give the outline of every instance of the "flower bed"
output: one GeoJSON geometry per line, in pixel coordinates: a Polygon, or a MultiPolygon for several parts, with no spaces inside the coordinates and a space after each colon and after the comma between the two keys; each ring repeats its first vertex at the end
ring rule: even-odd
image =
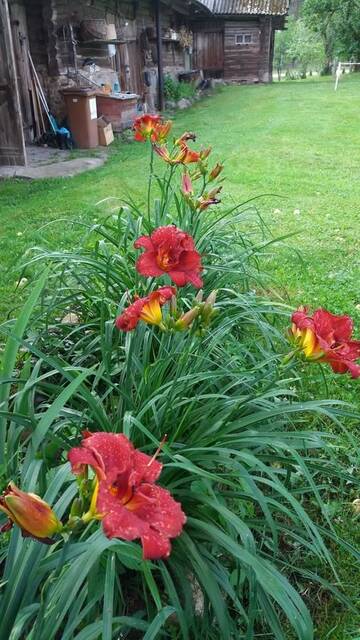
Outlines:
{"type": "Polygon", "coordinates": [[[328,400],[304,402],[297,397],[297,360],[330,367],[337,373],[359,377],[360,342],[352,338],[352,319],[319,309],[311,316],[305,307],[292,314],[288,308],[253,293],[263,283],[258,260],[268,242],[255,243],[248,223],[254,212],[249,204],[224,208],[221,203],[223,164],[213,161],[211,148],[194,149],[195,134],[187,132],[170,144],[171,124],[156,116],[143,116],[134,123],[135,138],[149,148],[150,170],[146,203],[128,202],[92,230],[88,239],[77,252],[37,253],[30,263],[37,266],[38,279],[19,319],[2,327],[8,339],[3,359],[0,426],[0,457],[4,490],[0,503],[3,519],[0,636],[35,640],[137,638],[261,638],[314,638],[313,625],[301,584],[320,584],[345,603],[347,601],[326,577],[325,566],[335,571],[328,543],[340,545],[324,506],[329,491],[357,481],[333,459],[333,437],[320,431],[321,420],[337,424],[347,410],[328,400]],[[289,334],[284,336],[277,318],[288,318],[289,334]],[[314,558],[320,570],[311,573],[304,559],[314,558]]]}

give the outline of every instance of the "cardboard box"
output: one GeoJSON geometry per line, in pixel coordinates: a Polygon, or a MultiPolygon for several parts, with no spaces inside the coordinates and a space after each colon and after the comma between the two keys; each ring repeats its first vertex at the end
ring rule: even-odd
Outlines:
{"type": "Polygon", "coordinates": [[[111,123],[108,123],[104,117],[100,117],[97,121],[99,145],[103,146],[107,146],[111,144],[114,140],[114,135],[112,125],[111,123]]]}

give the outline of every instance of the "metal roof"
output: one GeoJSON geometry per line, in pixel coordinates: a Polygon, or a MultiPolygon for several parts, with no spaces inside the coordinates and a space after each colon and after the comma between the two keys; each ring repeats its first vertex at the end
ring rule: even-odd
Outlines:
{"type": "Polygon", "coordinates": [[[289,7],[289,0],[201,0],[199,1],[215,15],[265,15],[284,16],[287,14],[289,7]]]}

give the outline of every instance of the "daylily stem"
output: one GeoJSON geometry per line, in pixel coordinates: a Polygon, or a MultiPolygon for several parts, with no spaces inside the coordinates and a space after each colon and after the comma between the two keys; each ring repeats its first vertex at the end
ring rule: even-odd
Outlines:
{"type": "Polygon", "coordinates": [[[151,223],[151,194],[153,175],[154,153],[153,145],[151,144],[150,143],[151,148],[150,163],[150,173],[148,181],[148,190],[147,199],[148,219],[149,223],[151,223]]]}

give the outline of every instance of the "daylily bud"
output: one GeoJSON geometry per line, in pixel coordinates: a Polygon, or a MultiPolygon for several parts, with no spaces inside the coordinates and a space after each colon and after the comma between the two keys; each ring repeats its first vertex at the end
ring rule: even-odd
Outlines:
{"type": "Polygon", "coordinates": [[[48,542],[50,537],[61,531],[62,525],[49,505],[38,496],[34,494],[24,492],[17,488],[12,481],[0,498],[0,508],[8,517],[11,522],[19,526],[25,536],[30,536],[48,542]]]}
{"type": "Polygon", "coordinates": [[[190,310],[186,313],[176,322],[175,327],[176,328],[180,330],[183,330],[189,327],[192,323],[198,316],[200,312],[200,308],[198,307],[194,307],[194,308],[190,310]]]}
{"type": "Polygon", "coordinates": [[[177,300],[175,295],[173,295],[170,302],[170,312],[173,317],[176,314],[177,310],[177,300]]]}
{"type": "Polygon", "coordinates": [[[75,498],[71,506],[70,515],[72,517],[79,517],[82,515],[83,511],[83,502],[81,498],[75,498]]]}
{"type": "Polygon", "coordinates": [[[193,188],[192,183],[190,177],[187,173],[184,173],[182,177],[182,187],[181,185],[182,192],[185,196],[189,196],[193,194],[193,188]]]}
{"type": "Polygon", "coordinates": [[[203,149],[200,152],[200,156],[201,160],[205,160],[210,154],[212,150],[212,147],[207,147],[209,148],[203,149]]]}
{"type": "Polygon", "coordinates": [[[215,304],[218,291],[217,290],[213,290],[206,300],[206,303],[210,305],[214,305],[215,304]]]}
{"type": "Polygon", "coordinates": [[[195,298],[195,300],[199,303],[201,303],[203,300],[203,291],[204,290],[200,289],[197,294],[195,298]]]}
{"type": "Polygon", "coordinates": [[[209,176],[209,181],[213,181],[214,180],[219,176],[222,171],[224,167],[225,166],[218,163],[217,163],[210,173],[209,176]]]}

